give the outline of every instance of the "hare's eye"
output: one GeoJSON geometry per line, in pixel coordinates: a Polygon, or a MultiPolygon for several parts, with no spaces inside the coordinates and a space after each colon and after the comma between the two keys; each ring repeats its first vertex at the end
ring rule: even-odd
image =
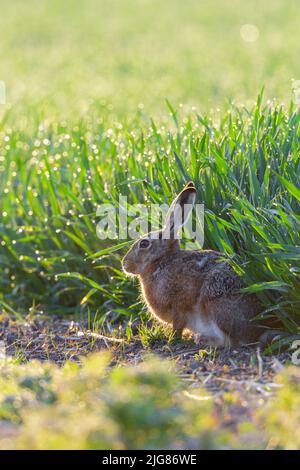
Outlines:
{"type": "Polygon", "coordinates": [[[148,248],[150,244],[150,241],[148,239],[144,239],[140,241],[140,248],[148,248]]]}

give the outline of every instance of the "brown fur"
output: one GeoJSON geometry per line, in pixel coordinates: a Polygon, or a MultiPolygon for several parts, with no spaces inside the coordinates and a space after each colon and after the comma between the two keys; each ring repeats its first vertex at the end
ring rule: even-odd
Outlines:
{"type": "Polygon", "coordinates": [[[261,307],[256,296],[241,293],[240,289],[244,286],[240,278],[224,260],[222,254],[212,250],[194,251],[188,251],[180,249],[174,227],[174,219],[176,219],[176,205],[195,201],[196,190],[193,183],[189,183],[174,201],[168,214],[166,227],[160,232],[150,233],[141,240],[149,240],[149,247],[140,247],[140,239],[134,244],[123,260],[123,267],[126,273],[139,276],[143,296],[152,314],[164,322],[171,324],[176,334],[181,337],[182,331],[186,328],[198,334],[211,337],[211,341],[223,345],[230,343],[238,344],[257,341],[264,329],[250,321],[260,312],[261,307]],[[163,235],[167,227],[171,235],[171,239],[164,239],[163,235]]]}

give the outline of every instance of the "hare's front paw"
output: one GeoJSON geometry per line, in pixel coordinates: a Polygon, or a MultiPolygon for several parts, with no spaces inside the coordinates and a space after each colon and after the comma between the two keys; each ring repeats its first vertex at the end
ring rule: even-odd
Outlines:
{"type": "Polygon", "coordinates": [[[229,346],[230,344],[231,343],[227,344],[227,342],[220,341],[218,338],[206,336],[198,333],[196,334],[194,334],[193,337],[194,341],[197,346],[203,345],[204,346],[223,347],[229,346]]]}
{"type": "Polygon", "coordinates": [[[202,343],[203,345],[203,336],[201,334],[197,333],[193,335],[193,339],[196,345],[198,346],[202,343]]]}
{"type": "Polygon", "coordinates": [[[212,337],[209,337],[199,333],[197,333],[193,335],[193,337],[194,341],[197,346],[207,346],[209,345],[214,346],[218,345],[216,343],[216,339],[212,337]]]}

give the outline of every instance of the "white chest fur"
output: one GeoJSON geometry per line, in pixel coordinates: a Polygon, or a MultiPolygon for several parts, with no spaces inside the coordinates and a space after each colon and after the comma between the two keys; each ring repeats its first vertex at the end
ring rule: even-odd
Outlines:
{"type": "Polygon", "coordinates": [[[224,346],[228,343],[228,339],[226,336],[217,325],[213,320],[206,321],[202,320],[198,310],[197,312],[192,314],[189,318],[187,326],[188,330],[189,329],[194,333],[198,335],[213,339],[216,344],[220,346],[224,346]]]}

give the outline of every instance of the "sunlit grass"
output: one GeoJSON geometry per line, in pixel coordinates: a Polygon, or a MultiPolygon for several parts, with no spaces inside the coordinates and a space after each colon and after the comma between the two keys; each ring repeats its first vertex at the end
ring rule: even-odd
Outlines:
{"type": "MultiPolygon", "coordinates": [[[[98,204],[118,204],[120,194],[126,195],[130,204],[169,203],[187,181],[195,181],[199,203],[205,203],[205,248],[217,249],[227,255],[234,268],[260,297],[266,309],[262,316],[277,317],[289,336],[281,342],[289,345],[300,336],[300,204],[299,109],[291,103],[293,79],[299,79],[299,10],[297,0],[260,1],[183,0],[44,0],[0,0],[0,80],[5,81],[7,104],[0,107],[0,310],[20,321],[32,321],[36,314],[82,316],[93,332],[121,333],[129,344],[138,338],[146,351],[163,341],[166,352],[175,339],[168,327],[149,323],[136,281],[127,279],[119,263],[131,240],[99,240],[96,234],[98,204]],[[253,100],[264,84],[266,93],[253,100]]],[[[299,372],[291,368],[279,375],[273,399],[253,411],[252,423],[243,423],[237,431],[226,430],[207,390],[191,388],[176,376],[172,363],[151,359],[137,366],[123,367],[119,361],[111,369],[107,355],[91,355],[79,365],[68,362],[61,368],[52,363],[24,362],[28,356],[17,346],[11,359],[0,353],[0,449],[32,449],[245,448],[299,449],[299,372]]],[[[219,361],[219,351],[210,347],[195,354],[195,360],[219,361]]],[[[230,391],[224,395],[224,410],[241,399],[230,391]]]]}
{"type": "Polygon", "coordinates": [[[139,0],[40,2],[33,0],[26,2],[1,0],[0,28],[3,39],[0,54],[2,67],[0,79],[6,82],[7,106],[1,106],[0,155],[0,270],[0,301],[3,309],[19,317],[29,309],[51,313],[89,313],[103,320],[129,319],[144,311],[135,286],[125,278],[120,265],[120,258],[126,249],[128,240],[101,242],[96,235],[96,208],[99,203],[117,203],[119,194],[127,195],[130,203],[168,203],[186,181],[195,180],[199,202],[205,203],[205,247],[218,249],[230,256],[237,269],[261,296],[269,315],[277,315],[291,334],[299,334],[299,114],[295,108],[285,108],[271,100],[264,108],[260,96],[256,105],[228,104],[232,99],[249,103],[265,82],[265,99],[275,96],[288,103],[291,96],[291,78],[297,79],[298,15],[295,0],[267,2],[237,0],[233,2],[192,0],[187,3],[177,1],[139,0]],[[172,104],[165,105],[166,96],[172,104]]]}
{"type": "Polygon", "coordinates": [[[121,317],[132,318],[142,309],[136,289],[121,270],[120,257],[128,247],[127,240],[100,241],[96,234],[96,208],[99,203],[118,203],[119,194],[127,195],[129,203],[168,203],[185,182],[194,180],[198,191],[198,201],[205,204],[205,247],[220,250],[229,256],[238,271],[261,297],[269,314],[279,317],[288,331],[296,335],[299,330],[300,281],[299,155],[299,112],[292,107],[288,110],[272,104],[263,106],[260,95],[253,109],[231,107],[223,116],[189,114],[178,114],[168,104],[172,120],[167,126],[141,119],[125,128],[118,123],[108,128],[102,119],[86,119],[75,124],[59,122],[49,125],[37,121],[34,131],[3,128],[0,145],[1,152],[0,175],[3,191],[0,203],[1,222],[0,226],[1,248],[0,263],[2,275],[0,281],[2,301],[18,312],[26,311],[34,303],[48,312],[71,313],[91,311],[111,320],[121,317]]]}

